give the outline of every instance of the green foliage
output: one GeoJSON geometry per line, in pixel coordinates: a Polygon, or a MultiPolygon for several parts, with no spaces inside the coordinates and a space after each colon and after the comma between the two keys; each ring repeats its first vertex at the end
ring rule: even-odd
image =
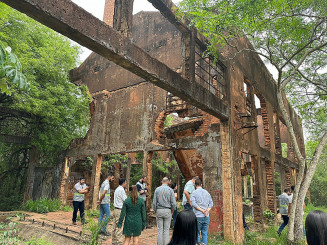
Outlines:
{"type": "MultiPolygon", "coordinates": [[[[322,155],[321,155],[314,175],[310,186],[310,196],[312,204],[316,206],[325,206],[327,202],[327,178],[326,174],[327,170],[327,148],[326,146],[324,147],[322,155]]],[[[313,155],[315,150],[318,143],[317,141],[308,141],[306,144],[306,150],[307,158],[311,159],[313,155]]]]}
{"type": "Polygon", "coordinates": [[[29,129],[33,135],[32,144],[36,146],[46,158],[48,163],[56,156],[57,152],[66,148],[71,140],[85,135],[89,121],[89,102],[90,98],[87,94],[87,87],[79,87],[69,82],[68,75],[69,70],[75,68],[79,49],[77,46],[73,46],[69,40],[26,16],[1,3],[0,6],[0,40],[12,48],[17,56],[21,63],[22,70],[30,86],[29,93],[23,90],[19,90],[16,86],[11,86],[8,91],[12,93],[11,102],[5,106],[32,114],[35,118],[29,121],[25,128],[29,129]]]}
{"type": "MultiPolygon", "coordinates": [[[[327,213],[327,207],[325,206],[315,206],[312,204],[307,204],[305,207],[303,221],[304,223],[307,216],[311,211],[315,210],[319,210],[324,212],[327,213]]],[[[326,205],[326,203],[323,204],[326,205]]]]}
{"type": "MultiPolygon", "coordinates": [[[[100,210],[96,209],[89,209],[91,210],[86,210],[86,214],[88,217],[92,217],[99,218],[100,214],[100,210]]],[[[110,207],[111,210],[114,210],[112,209],[114,208],[110,207]]]]}
{"type": "Polygon", "coordinates": [[[174,119],[171,115],[167,115],[167,116],[164,123],[164,127],[167,127],[172,125],[174,119]]]}
{"type": "Polygon", "coordinates": [[[87,223],[83,228],[83,235],[87,231],[91,233],[91,235],[90,239],[87,244],[91,245],[95,245],[99,244],[99,234],[101,229],[104,225],[104,220],[99,226],[98,222],[90,212],[87,212],[86,215],[86,223],[87,223]]]}
{"type": "Polygon", "coordinates": [[[278,71],[277,83],[278,89],[283,90],[288,84],[287,92],[304,121],[304,124],[313,135],[318,136],[325,131],[327,125],[326,96],[327,81],[326,62],[327,37],[326,32],[327,18],[327,6],[326,1],[310,0],[289,0],[285,1],[275,0],[258,0],[254,1],[244,0],[217,0],[213,1],[203,0],[182,0],[180,6],[183,11],[179,13],[190,19],[192,24],[209,39],[210,45],[208,51],[217,58],[226,59],[233,59],[235,54],[228,56],[228,52],[224,52],[225,58],[220,55],[219,48],[225,47],[237,55],[245,51],[251,51],[259,54],[264,61],[270,63],[278,71]],[[249,39],[253,47],[237,47],[235,40],[245,36],[249,39]]]}
{"type": "Polygon", "coordinates": [[[288,148],[287,143],[281,143],[282,151],[282,157],[287,158],[287,154],[288,148]]]}
{"type": "Polygon", "coordinates": [[[21,207],[21,203],[23,196],[22,194],[16,194],[12,195],[8,195],[10,196],[4,195],[1,197],[0,198],[0,210],[3,211],[10,211],[19,209],[21,207]]]}
{"type": "Polygon", "coordinates": [[[44,238],[36,238],[34,235],[34,237],[30,239],[27,243],[29,245],[52,245],[54,244],[49,242],[44,238]]]}
{"type": "Polygon", "coordinates": [[[19,89],[23,89],[24,87],[27,91],[29,86],[29,85],[26,80],[26,78],[22,73],[22,67],[20,62],[16,55],[12,52],[11,48],[8,46],[4,48],[0,41],[0,92],[10,95],[10,92],[8,88],[8,85],[16,85],[19,89]]]}
{"type": "Polygon", "coordinates": [[[61,208],[60,200],[58,199],[54,199],[42,198],[40,199],[35,201],[31,200],[28,200],[23,207],[24,210],[32,212],[43,213],[54,212],[60,210],[61,208]]]}
{"type": "Polygon", "coordinates": [[[66,206],[61,207],[61,210],[67,212],[72,212],[73,210],[74,209],[70,206],[68,205],[64,205],[66,206]]]}
{"type": "Polygon", "coordinates": [[[17,234],[19,230],[18,225],[16,222],[11,222],[9,217],[9,223],[1,223],[0,221],[0,238],[1,244],[5,245],[8,244],[17,244],[19,241],[18,234],[17,234]]]}
{"type": "Polygon", "coordinates": [[[275,214],[268,209],[266,209],[263,214],[264,218],[269,219],[273,219],[275,216],[275,214]]]}

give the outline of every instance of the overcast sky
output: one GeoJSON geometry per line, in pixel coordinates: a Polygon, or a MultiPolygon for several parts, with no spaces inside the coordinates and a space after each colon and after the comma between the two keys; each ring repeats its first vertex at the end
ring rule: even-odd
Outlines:
{"type": "MultiPolygon", "coordinates": [[[[104,9],[105,0],[71,0],[75,3],[101,20],[103,19],[103,15],[104,9]]],[[[134,0],[133,13],[134,14],[139,12],[143,10],[144,11],[157,11],[157,9],[153,7],[151,3],[150,3],[146,0],[134,0]]],[[[80,60],[83,61],[87,58],[92,51],[84,47],[82,47],[82,52],[80,55],[80,60]]],[[[173,0],[174,4],[180,2],[180,0],[173,0]]]]}

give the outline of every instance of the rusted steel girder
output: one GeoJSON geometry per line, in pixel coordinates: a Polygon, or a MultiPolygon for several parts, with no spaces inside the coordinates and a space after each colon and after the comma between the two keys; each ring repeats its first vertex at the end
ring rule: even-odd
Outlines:
{"type": "Polygon", "coordinates": [[[72,2],[67,0],[0,0],[8,5],[26,14],[36,20],[71,39],[108,59],[146,80],[170,92],[193,105],[224,121],[228,120],[227,107],[222,100],[197,83],[186,80],[167,66],[149,55],[142,49],[133,44],[130,39],[125,37],[117,31],[72,2]]]}

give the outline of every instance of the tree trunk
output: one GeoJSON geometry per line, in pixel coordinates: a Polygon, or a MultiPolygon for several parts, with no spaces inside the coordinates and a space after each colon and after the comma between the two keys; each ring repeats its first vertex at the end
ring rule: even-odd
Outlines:
{"type": "Polygon", "coordinates": [[[325,131],[325,132],[315,151],[314,155],[309,165],[308,166],[303,182],[300,189],[298,202],[297,203],[297,208],[296,212],[297,214],[295,217],[295,226],[294,239],[295,243],[299,243],[301,242],[303,238],[302,228],[303,222],[302,224],[303,216],[303,205],[305,198],[307,192],[311,182],[321,155],[324,147],[326,145],[327,141],[327,131],[325,131]]]}
{"type": "MultiPolygon", "coordinates": [[[[284,101],[281,88],[279,87],[277,91],[277,98],[279,106],[281,110],[281,113],[286,125],[290,135],[290,137],[292,141],[296,155],[299,160],[299,171],[297,181],[296,183],[292,201],[293,205],[291,205],[290,216],[289,218],[287,240],[288,244],[293,244],[294,240],[294,229],[295,215],[297,208],[298,204],[298,196],[301,184],[303,179],[305,167],[305,160],[302,155],[300,151],[299,147],[294,131],[292,123],[284,105],[284,101]]],[[[300,219],[300,217],[297,218],[300,219]]],[[[301,206],[302,207],[303,203],[301,206]]]]}

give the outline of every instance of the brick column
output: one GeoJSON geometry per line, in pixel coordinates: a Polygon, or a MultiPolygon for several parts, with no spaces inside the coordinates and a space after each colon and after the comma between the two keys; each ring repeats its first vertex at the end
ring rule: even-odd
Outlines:
{"type": "Polygon", "coordinates": [[[59,193],[61,203],[62,205],[66,205],[67,197],[67,182],[69,174],[69,159],[67,156],[65,159],[64,165],[62,169],[62,173],[60,187],[60,195],[59,193]]]}
{"type": "Polygon", "coordinates": [[[96,209],[97,205],[97,201],[99,198],[99,194],[100,178],[101,170],[102,156],[100,153],[95,159],[95,160],[93,163],[91,181],[90,192],[90,197],[92,201],[90,202],[91,204],[91,209],[96,209]]]}
{"type": "Polygon", "coordinates": [[[254,221],[258,223],[262,223],[263,222],[263,218],[261,196],[262,193],[260,193],[260,166],[259,168],[260,161],[261,160],[254,156],[251,156],[251,165],[254,166],[254,173],[253,192],[253,207],[254,217],[254,221]]]}
{"type": "Polygon", "coordinates": [[[266,161],[265,167],[266,165],[266,171],[267,189],[267,196],[268,208],[271,212],[276,213],[276,196],[275,185],[275,181],[273,165],[271,162],[272,161],[266,161]]]}
{"type": "Polygon", "coordinates": [[[106,0],[105,3],[104,13],[103,20],[105,23],[119,31],[125,36],[127,37],[131,37],[132,33],[132,29],[133,7],[134,0],[106,0]]]}
{"type": "Polygon", "coordinates": [[[144,154],[144,159],[146,170],[147,182],[148,193],[147,200],[147,212],[149,212],[152,205],[151,200],[152,182],[152,162],[153,152],[146,152],[146,154],[144,154]]]}
{"type": "Polygon", "coordinates": [[[285,170],[285,174],[286,188],[290,188],[292,184],[291,179],[291,172],[290,168],[286,167],[285,170]]]}
{"type": "MultiPolygon", "coordinates": [[[[237,193],[235,194],[234,181],[233,177],[234,173],[233,170],[232,147],[230,134],[230,130],[228,122],[222,122],[220,126],[222,149],[222,177],[223,199],[223,225],[224,239],[229,240],[236,243],[242,243],[244,239],[244,230],[242,220],[242,196],[237,193]]],[[[239,172],[240,177],[241,179],[241,175],[239,172]]]]}

